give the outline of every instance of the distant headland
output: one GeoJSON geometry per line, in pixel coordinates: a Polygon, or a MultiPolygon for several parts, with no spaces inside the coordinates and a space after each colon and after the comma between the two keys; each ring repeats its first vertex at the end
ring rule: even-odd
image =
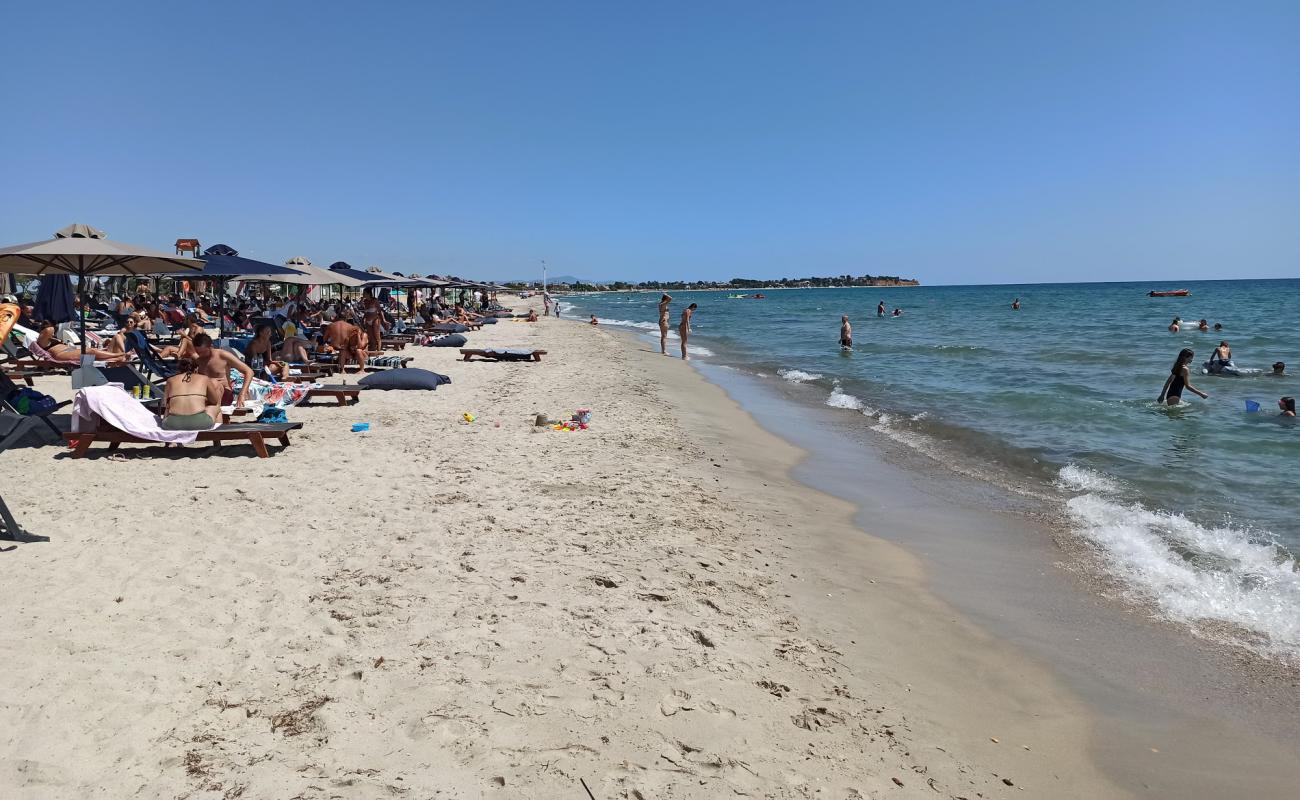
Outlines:
{"type": "MultiPolygon", "coordinates": [[[[619,291],[748,290],[794,288],[896,287],[921,285],[919,280],[894,276],[860,276],[842,275],[827,277],[786,278],[766,280],[735,278],[728,281],[647,281],[636,283],[617,281],[600,282],[583,280],[569,276],[550,281],[548,285],[557,289],[580,292],[619,291]]],[[[505,283],[509,288],[524,288],[541,286],[538,281],[522,282],[517,281],[505,283]]]]}

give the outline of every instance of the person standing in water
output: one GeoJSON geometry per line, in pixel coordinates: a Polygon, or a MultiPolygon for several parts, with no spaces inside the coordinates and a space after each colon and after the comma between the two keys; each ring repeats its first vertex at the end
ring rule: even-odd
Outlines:
{"type": "Polygon", "coordinates": [[[1203,399],[1208,399],[1208,395],[1190,384],[1189,365],[1194,356],[1194,351],[1189,348],[1185,348],[1180,351],[1157,401],[1171,406],[1179,404],[1184,388],[1199,396],[1203,399]]]}
{"type": "Polygon", "coordinates": [[[666,347],[666,343],[670,324],[669,315],[670,313],[669,308],[672,298],[669,294],[663,293],[658,304],[659,319],[658,322],[661,334],[661,354],[667,356],[666,347]]]}
{"type": "Polygon", "coordinates": [[[1168,330],[1173,333],[1177,333],[1180,331],[1181,317],[1175,317],[1169,326],[1168,330]]]}
{"type": "Polygon", "coordinates": [[[1020,303],[1020,299],[1017,297],[1013,302],[1011,306],[1012,310],[1020,310],[1021,305],[1020,303]]]}
{"type": "Polygon", "coordinates": [[[840,346],[845,349],[852,349],[853,345],[852,338],[852,329],[847,315],[843,315],[841,320],[840,339],[840,346]]]}
{"type": "Polygon", "coordinates": [[[879,303],[877,309],[877,316],[883,318],[886,314],[886,309],[885,304],[882,299],[879,303]]]}
{"type": "Polygon", "coordinates": [[[681,320],[679,326],[679,335],[681,343],[681,356],[683,360],[689,360],[687,349],[688,338],[691,331],[690,326],[691,319],[697,308],[697,303],[691,303],[682,313],[681,320]]]}

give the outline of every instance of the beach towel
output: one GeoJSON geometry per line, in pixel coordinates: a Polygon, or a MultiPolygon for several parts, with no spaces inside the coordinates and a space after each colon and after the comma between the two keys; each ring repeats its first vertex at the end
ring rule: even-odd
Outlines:
{"type": "Polygon", "coordinates": [[[120,387],[107,385],[83,388],[77,392],[73,404],[72,431],[77,432],[97,431],[102,422],[136,437],[150,441],[185,444],[193,443],[197,437],[197,431],[169,431],[161,428],[157,417],[120,387]]]}
{"type": "MultiPolygon", "coordinates": [[[[266,408],[275,408],[284,409],[297,405],[305,400],[310,391],[322,385],[318,383],[276,383],[254,378],[250,386],[248,396],[249,404],[259,409],[259,414],[264,412],[266,408]]],[[[238,396],[243,386],[243,378],[241,373],[236,370],[231,370],[230,377],[233,392],[238,396]]]]}

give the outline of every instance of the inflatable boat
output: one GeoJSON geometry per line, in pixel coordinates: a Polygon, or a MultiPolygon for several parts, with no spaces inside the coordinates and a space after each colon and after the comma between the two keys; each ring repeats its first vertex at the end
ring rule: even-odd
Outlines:
{"type": "Polygon", "coordinates": [[[1180,290],[1156,291],[1150,291],[1148,294],[1149,297],[1185,297],[1190,296],[1190,290],[1184,289],[1178,289],[1180,290]]]}

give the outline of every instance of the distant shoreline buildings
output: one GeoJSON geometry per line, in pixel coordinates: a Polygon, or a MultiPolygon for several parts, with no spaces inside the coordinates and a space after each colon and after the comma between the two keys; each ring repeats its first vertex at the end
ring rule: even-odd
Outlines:
{"type": "MultiPolygon", "coordinates": [[[[675,291],[698,290],[748,290],[804,288],[892,287],[919,286],[919,280],[894,276],[859,276],[844,275],[829,277],[786,278],[767,280],[735,278],[728,281],[647,281],[636,283],[619,281],[601,282],[591,282],[578,279],[553,281],[547,285],[558,290],[575,291],[675,291]]],[[[509,289],[540,288],[540,281],[519,282],[515,281],[504,283],[509,289]]]]}

